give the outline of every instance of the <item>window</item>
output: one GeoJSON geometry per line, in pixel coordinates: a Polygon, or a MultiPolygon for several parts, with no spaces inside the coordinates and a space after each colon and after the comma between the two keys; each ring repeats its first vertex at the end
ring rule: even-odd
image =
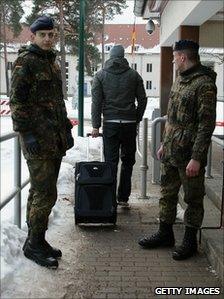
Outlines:
{"type": "Polygon", "coordinates": [[[67,62],[65,62],[66,74],[66,86],[68,92],[68,86],[69,72],[69,63],[67,62]]]}
{"type": "Polygon", "coordinates": [[[92,71],[93,73],[97,72],[98,67],[96,66],[92,66],[92,71]]]}
{"type": "Polygon", "coordinates": [[[146,81],[146,88],[147,90],[151,90],[152,88],[152,81],[146,81]]]}
{"type": "Polygon", "coordinates": [[[108,52],[111,50],[112,46],[110,45],[105,45],[105,51],[109,51],[108,52]]]}
{"type": "Polygon", "coordinates": [[[134,50],[136,53],[139,49],[139,46],[134,46],[134,50]]]}
{"type": "Polygon", "coordinates": [[[131,69],[137,70],[137,63],[132,63],[131,67],[133,68],[131,69]]]}
{"type": "Polygon", "coordinates": [[[13,62],[7,62],[7,68],[8,70],[12,70],[13,62]]]}
{"type": "Polygon", "coordinates": [[[147,72],[152,72],[152,63],[147,63],[147,72]]]}

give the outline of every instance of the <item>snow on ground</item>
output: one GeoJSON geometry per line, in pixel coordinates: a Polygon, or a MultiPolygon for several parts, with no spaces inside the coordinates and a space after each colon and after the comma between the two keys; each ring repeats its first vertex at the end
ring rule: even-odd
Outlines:
{"type": "MultiPolygon", "coordinates": [[[[21,287],[25,286],[25,280],[31,278],[26,276],[25,272],[30,266],[35,264],[24,258],[22,250],[21,250],[26,237],[27,231],[25,220],[26,201],[29,185],[22,191],[22,230],[13,224],[13,200],[1,210],[1,290],[2,294],[7,293],[7,289],[13,289],[13,284],[16,282],[17,287],[21,285],[21,287]]],[[[49,229],[54,235],[54,230],[58,223],[63,223],[65,216],[64,206],[61,201],[68,201],[71,205],[71,202],[74,197],[74,186],[75,182],[74,171],[75,162],[87,160],[87,148],[89,145],[90,153],[89,159],[94,161],[101,151],[102,142],[100,138],[85,138],[77,136],[77,126],[74,126],[72,132],[73,136],[75,140],[75,144],[73,148],[68,151],[62,162],[58,180],[58,200],[49,218],[49,229]]],[[[13,140],[9,140],[1,143],[1,200],[10,193],[13,185],[13,140]]],[[[12,131],[12,123],[10,117],[0,117],[1,127],[1,134],[5,134],[12,131]]],[[[151,119],[153,109],[158,107],[159,103],[158,99],[149,99],[144,117],[151,119]]],[[[90,119],[91,99],[85,97],[84,114],[84,119],[90,119]]],[[[78,118],[77,110],[72,110],[71,105],[71,100],[66,103],[69,118],[78,118]]],[[[22,157],[22,182],[28,178],[28,171],[25,160],[22,157]]],[[[86,121],[84,129],[84,136],[87,132],[91,132],[91,123],[86,121]]],[[[38,265],[35,269],[39,269],[38,265]]]]}
{"type": "MultiPolygon", "coordinates": [[[[4,289],[8,287],[12,280],[16,271],[23,268],[29,261],[24,257],[21,249],[25,240],[27,228],[26,227],[25,220],[26,198],[28,193],[28,189],[22,202],[23,217],[22,218],[22,230],[13,224],[13,202],[3,208],[1,212],[1,276],[2,286],[1,291],[4,292],[4,289]]],[[[74,171],[74,167],[76,162],[87,160],[87,145],[89,148],[89,159],[91,160],[95,159],[96,155],[100,153],[102,140],[99,138],[92,138],[76,137],[75,127],[73,133],[75,141],[74,147],[68,151],[62,162],[58,180],[58,198],[71,201],[74,196],[74,186],[75,182],[74,171]],[[88,138],[89,142],[86,142],[88,138]]],[[[49,218],[49,226],[51,229],[60,222],[62,217],[61,213],[60,202],[55,205],[49,218]]],[[[12,155],[13,149],[3,145],[1,159],[3,163],[2,169],[7,170],[12,155]]],[[[2,198],[7,195],[12,187],[12,180],[7,180],[8,176],[3,174],[1,177],[1,186],[7,186],[1,194],[2,198]]],[[[4,128],[10,122],[10,118],[5,118],[1,121],[5,124],[4,128]]],[[[89,128],[87,125],[87,129],[89,132],[89,128]]]]}

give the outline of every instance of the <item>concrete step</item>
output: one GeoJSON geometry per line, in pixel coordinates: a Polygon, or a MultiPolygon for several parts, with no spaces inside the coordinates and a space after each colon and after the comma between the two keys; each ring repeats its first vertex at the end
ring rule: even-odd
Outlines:
{"type": "MultiPolygon", "coordinates": [[[[204,199],[204,206],[205,212],[204,219],[202,224],[201,233],[201,245],[206,254],[207,257],[210,263],[215,270],[218,276],[221,280],[224,285],[224,258],[223,260],[224,254],[224,228],[220,226],[221,220],[221,213],[220,209],[215,205],[213,200],[206,195],[204,199]]],[[[181,205],[185,210],[186,205],[183,201],[183,192],[181,189],[180,196],[180,201],[181,205]]],[[[200,233],[199,238],[200,240],[200,233]]]]}

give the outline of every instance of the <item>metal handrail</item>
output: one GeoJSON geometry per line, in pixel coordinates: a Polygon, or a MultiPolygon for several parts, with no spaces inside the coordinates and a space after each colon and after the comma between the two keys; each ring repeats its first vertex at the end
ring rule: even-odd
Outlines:
{"type": "Polygon", "coordinates": [[[162,116],[164,117],[159,117],[153,120],[152,122],[152,126],[151,130],[152,134],[151,141],[151,153],[153,158],[157,160],[158,160],[157,156],[156,139],[156,133],[157,125],[161,123],[165,123],[167,119],[167,116],[162,116]]]}
{"type": "Polygon", "coordinates": [[[25,180],[22,184],[21,181],[21,150],[18,138],[18,133],[12,132],[11,133],[5,134],[1,136],[0,137],[0,143],[4,141],[9,140],[15,138],[14,147],[14,171],[15,169],[14,176],[14,188],[9,195],[6,196],[2,201],[0,205],[0,211],[4,207],[14,198],[15,198],[14,207],[14,224],[16,224],[20,229],[21,227],[21,191],[30,181],[30,179],[25,180]]]}

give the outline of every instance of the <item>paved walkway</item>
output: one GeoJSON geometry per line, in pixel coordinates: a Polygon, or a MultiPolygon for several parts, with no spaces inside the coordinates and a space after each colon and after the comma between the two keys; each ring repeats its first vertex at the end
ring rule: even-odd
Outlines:
{"type": "MultiPolygon", "coordinates": [[[[78,255],[79,262],[84,266],[86,277],[86,287],[95,285],[95,290],[90,294],[82,298],[125,298],[129,299],[134,298],[175,298],[175,296],[160,296],[155,294],[155,288],[160,287],[176,287],[183,288],[181,294],[176,298],[204,298],[204,296],[191,295],[184,295],[185,287],[221,287],[220,283],[208,262],[204,253],[200,250],[199,255],[187,261],[178,262],[173,260],[171,256],[172,249],[145,250],[140,248],[137,243],[139,236],[155,231],[157,228],[158,202],[156,198],[146,202],[136,200],[136,196],[133,196],[131,203],[131,210],[118,209],[118,223],[116,228],[85,228],[77,227],[75,233],[80,235],[86,242],[84,252],[80,252],[78,255]]],[[[182,224],[176,224],[174,230],[178,244],[182,238],[183,229],[182,224]]],[[[64,298],[72,298],[71,293],[68,292],[64,298]]],[[[211,296],[210,294],[209,298],[224,298],[221,296],[211,296]]]]}
{"type": "MultiPolygon", "coordinates": [[[[151,159],[149,162],[148,183],[148,194],[151,198],[143,201],[138,199],[139,191],[139,178],[140,176],[139,167],[140,162],[138,158],[133,176],[133,187],[138,190],[132,192],[131,205],[131,210],[118,209],[118,220],[116,228],[104,227],[74,227],[76,238],[82,238],[82,251],[77,253],[77,260],[79,265],[84,271],[86,287],[81,296],[74,297],[75,285],[71,286],[64,298],[94,298],[99,299],[108,298],[125,298],[129,299],[148,298],[205,298],[205,295],[197,295],[193,293],[189,296],[189,289],[184,288],[194,288],[192,292],[205,288],[221,288],[222,284],[218,278],[216,273],[207,260],[203,247],[199,248],[199,254],[196,256],[186,261],[174,261],[172,258],[172,249],[163,249],[145,250],[139,247],[137,241],[140,236],[151,233],[157,230],[158,224],[158,212],[159,186],[151,184],[151,159]],[[180,288],[181,295],[174,295],[168,294],[163,296],[155,293],[156,288],[172,288],[175,287],[180,288]]],[[[180,244],[183,234],[183,224],[177,221],[174,227],[176,243],[180,244]]],[[[207,295],[207,298],[223,298],[223,293],[219,295],[207,295]]]]}
{"type": "MultiPolygon", "coordinates": [[[[48,270],[29,261],[25,269],[21,269],[24,278],[23,287],[14,283],[13,290],[6,292],[2,298],[54,298],[67,299],[71,298],[78,299],[113,299],[125,298],[129,299],[152,298],[223,298],[223,287],[216,273],[208,261],[202,245],[198,255],[186,261],[176,261],[172,259],[172,249],[159,249],[147,250],[140,248],[137,242],[139,237],[156,231],[158,226],[158,211],[159,185],[151,185],[151,161],[149,161],[148,192],[150,199],[142,201],[138,199],[139,189],[139,159],[136,165],[133,175],[133,189],[131,200],[131,210],[118,208],[118,219],[116,227],[80,227],[74,225],[73,199],[66,200],[58,199],[62,214],[60,220],[54,227],[54,234],[49,228],[48,235],[48,240],[63,250],[63,256],[56,271],[48,270]],[[202,287],[205,292],[214,292],[217,287],[222,293],[219,295],[198,295],[194,292],[202,292],[202,287]],[[163,288],[167,295],[156,294],[156,288],[163,288]],[[171,295],[171,288],[177,288],[181,295],[171,295]]],[[[178,220],[174,227],[176,243],[180,244],[183,234],[183,224],[178,220]]]]}

